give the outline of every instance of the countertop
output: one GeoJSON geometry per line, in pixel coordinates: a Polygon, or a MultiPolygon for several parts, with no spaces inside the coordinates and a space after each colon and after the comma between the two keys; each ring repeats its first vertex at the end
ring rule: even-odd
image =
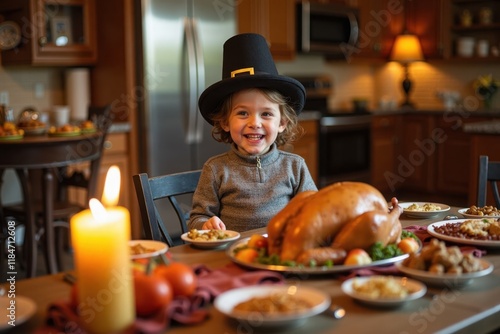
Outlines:
{"type": "Polygon", "coordinates": [[[131,124],[126,122],[122,122],[120,123],[113,123],[108,131],[110,133],[119,133],[130,132],[131,128],[131,124]]]}
{"type": "Polygon", "coordinates": [[[500,135],[500,118],[499,120],[480,122],[471,123],[465,124],[463,126],[463,131],[467,133],[493,134],[497,134],[500,135]]]}

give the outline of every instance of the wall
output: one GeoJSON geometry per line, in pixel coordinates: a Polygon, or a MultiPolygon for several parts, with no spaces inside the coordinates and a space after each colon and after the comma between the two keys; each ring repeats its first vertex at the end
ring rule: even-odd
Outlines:
{"type": "MultiPolygon", "coordinates": [[[[373,109],[378,107],[378,101],[383,97],[400,101],[404,98],[401,86],[403,76],[402,67],[397,63],[391,62],[381,65],[355,64],[348,64],[341,62],[327,62],[318,56],[298,56],[294,61],[277,63],[279,73],[287,75],[322,74],[327,74],[331,76],[334,86],[334,91],[329,100],[329,106],[334,109],[349,109],[351,105],[351,99],[355,97],[367,97],[370,101],[370,107],[373,109]]],[[[470,64],[456,64],[419,62],[412,64],[409,71],[413,86],[410,97],[419,109],[444,109],[442,102],[436,95],[437,91],[448,90],[458,91],[462,97],[474,97],[474,92],[472,86],[473,81],[480,75],[492,74],[495,79],[500,80],[500,63],[470,64]]],[[[493,107],[500,110],[500,90],[494,98],[493,107]]]]}

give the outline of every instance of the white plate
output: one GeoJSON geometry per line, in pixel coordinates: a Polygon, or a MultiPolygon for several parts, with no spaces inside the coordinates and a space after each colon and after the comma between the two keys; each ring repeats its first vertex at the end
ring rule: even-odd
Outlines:
{"type": "MultiPolygon", "coordinates": [[[[229,238],[217,240],[194,240],[189,238],[187,233],[181,234],[181,239],[198,247],[203,248],[214,248],[222,246],[227,244],[233,241],[238,239],[241,234],[235,231],[228,230],[223,231],[228,234],[229,238]]],[[[209,232],[211,230],[197,230],[201,234],[209,232]]]]}
{"type": "Polygon", "coordinates": [[[150,251],[144,253],[138,254],[131,254],[131,259],[137,259],[153,257],[167,252],[168,248],[167,244],[159,241],[149,240],[131,240],[129,242],[130,248],[139,244],[150,251]]]}
{"type": "Polygon", "coordinates": [[[218,296],[214,301],[215,308],[220,312],[233,319],[245,322],[255,327],[294,326],[301,324],[311,317],[321,313],[329,307],[330,303],[330,298],[321,291],[311,288],[298,285],[257,285],[233,289],[225,292],[218,296]],[[249,314],[233,312],[233,308],[238,304],[254,297],[262,297],[276,293],[284,294],[287,293],[292,293],[298,297],[307,301],[313,306],[303,311],[291,313],[275,315],[263,316],[254,312],[249,314]]]}
{"type": "Polygon", "coordinates": [[[0,330],[9,329],[13,328],[13,326],[9,325],[10,318],[6,316],[7,308],[11,305],[11,301],[15,301],[15,325],[17,326],[23,323],[31,318],[35,313],[37,308],[35,302],[28,298],[21,296],[17,295],[13,298],[9,298],[6,296],[0,296],[0,309],[2,309],[2,317],[0,317],[0,330]]]}
{"type": "MultiPolygon", "coordinates": [[[[296,266],[296,267],[281,265],[271,265],[256,263],[250,263],[238,260],[235,256],[235,251],[237,248],[244,247],[249,241],[250,237],[246,237],[235,242],[226,250],[227,255],[231,258],[232,261],[240,265],[248,268],[292,273],[309,274],[339,273],[354,270],[365,268],[387,265],[402,261],[408,257],[408,254],[404,254],[391,258],[382,260],[374,261],[368,264],[360,265],[334,265],[330,267],[324,266],[313,267],[303,266],[296,266]]],[[[420,248],[422,248],[421,242],[419,244],[420,248]]]]}
{"type": "Polygon", "coordinates": [[[473,279],[484,276],[489,274],[493,271],[494,267],[491,263],[483,259],[478,259],[481,263],[482,270],[475,272],[469,273],[465,273],[460,275],[450,274],[442,274],[440,275],[426,271],[409,268],[405,266],[401,263],[396,264],[397,268],[403,273],[413,278],[428,284],[437,286],[454,287],[458,287],[466,285],[472,282],[473,279]]]}
{"type": "Polygon", "coordinates": [[[403,207],[403,213],[409,217],[418,218],[430,218],[436,216],[441,213],[443,213],[450,210],[450,206],[446,205],[446,204],[427,202],[404,202],[398,204],[402,209],[403,207]],[[413,204],[418,204],[416,205],[422,206],[425,204],[431,204],[436,205],[441,207],[441,210],[429,211],[418,211],[408,210],[407,208],[413,204]]]}
{"type": "Polygon", "coordinates": [[[470,220],[470,219],[458,219],[452,220],[440,221],[430,224],[427,228],[427,232],[433,236],[441,240],[453,242],[461,244],[471,245],[489,247],[500,247],[500,241],[488,240],[467,239],[465,238],[454,237],[442,234],[435,231],[435,227],[439,227],[448,223],[461,223],[465,221],[470,220]]]}
{"type": "Polygon", "coordinates": [[[465,217],[468,218],[476,219],[485,218],[500,218],[500,215],[490,216],[483,216],[468,214],[465,212],[470,208],[462,208],[464,209],[459,209],[458,212],[459,213],[465,217]]]}
{"type": "Polygon", "coordinates": [[[395,307],[400,306],[409,301],[417,299],[425,295],[427,289],[424,283],[404,277],[391,277],[400,282],[400,284],[407,287],[412,292],[403,298],[382,298],[374,299],[357,292],[353,288],[353,283],[356,281],[362,284],[373,278],[380,277],[388,278],[391,276],[368,276],[364,277],[354,277],[342,283],[341,288],[343,292],[354,299],[366,304],[374,306],[395,307]]]}

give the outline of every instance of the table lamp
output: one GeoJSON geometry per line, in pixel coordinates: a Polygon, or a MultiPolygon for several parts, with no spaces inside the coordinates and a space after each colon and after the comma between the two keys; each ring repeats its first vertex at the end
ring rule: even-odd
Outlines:
{"type": "Polygon", "coordinates": [[[402,108],[414,108],[414,104],[409,99],[409,94],[412,87],[412,83],[409,77],[409,64],[413,62],[424,60],[420,42],[416,35],[405,32],[404,33],[396,37],[390,57],[390,60],[400,62],[404,68],[404,79],[402,83],[403,90],[405,94],[405,99],[401,105],[402,108]]]}

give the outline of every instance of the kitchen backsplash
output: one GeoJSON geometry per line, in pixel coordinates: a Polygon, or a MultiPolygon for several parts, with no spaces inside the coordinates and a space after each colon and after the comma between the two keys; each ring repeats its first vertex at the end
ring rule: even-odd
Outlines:
{"type": "MultiPolygon", "coordinates": [[[[348,64],[337,62],[326,62],[321,56],[298,56],[294,62],[277,62],[279,73],[289,75],[325,74],[331,76],[334,86],[333,93],[328,101],[331,109],[351,109],[351,99],[355,97],[365,97],[369,99],[371,109],[377,108],[381,99],[395,100],[398,104],[402,97],[401,83],[403,74],[401,66],[392,62],[381,65],[348,64]]],[[[500,80],[500,64],[462,64],[430,63],[422,62],[413,64],[410,68],[410,76],[413,82],[413,89],[410,96],[419,109],[444,109],[442,100],[437,97],[437,91],[458,91],[462,97],[473,96],[472,82],[480,75],[492,74],[496,79],[500,80]]],[[[52,105],[65,104],[64,83],[64,68],[11,67],[7,68],[0,66],[0,98],[3,92],[8,92],[10,106],[14,108],[16,115],[30,105],[41,111],[48,111],[52,105]]],[[[500,91],[493,100],[493,108],[500,109],[500,91]]]]}

